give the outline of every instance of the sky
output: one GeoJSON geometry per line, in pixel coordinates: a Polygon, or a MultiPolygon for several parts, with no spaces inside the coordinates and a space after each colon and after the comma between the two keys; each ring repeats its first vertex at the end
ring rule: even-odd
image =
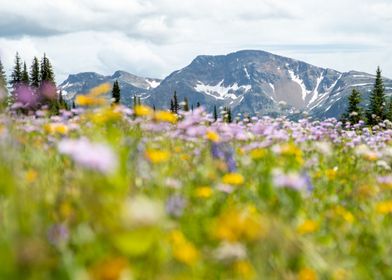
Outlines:
{"type": "Polygon", "coordinates": [[[156,78],[164,78],[172,72],[188,65],[198,55],[215,55],[226,54],[245,49],[263,50],[305,61],[318,66],[342,71],[355,70],[374,73],[378,65],[382,68],[384,76],[392,78],[392,37],[390,33],[392,26],[392,0],[169,0],[0,0],[0,56],[9,74],[17,51],[29,66],[34,55],[40,57],[45,52],[54,65],[57,82],[62,82],[70,74],[92,71],[107,75],[111,74],[118,70],[124,70],[137,75],[156,78]]]}

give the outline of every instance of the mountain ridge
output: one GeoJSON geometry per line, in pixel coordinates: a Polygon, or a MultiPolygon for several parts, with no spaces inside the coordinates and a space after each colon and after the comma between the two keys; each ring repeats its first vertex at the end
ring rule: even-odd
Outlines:
{"type": "MultiPolygon", "coordinates": [[[[76,76],[71,75],[60,86],[69,99],[80,93],[82,88],[87,90],[91,85],[104,81],[113,81],[118,78],[122,89],[122,103],[130,106],[133,95],[139,95],[145,104],[168,109],[174,90],[181,100],[187,98],[190,104],[200,103],[205,106],[208,111],[212,111],[214,106],[222,106],[231,107],[234,113],[244,113],[261,116],[266,115],[276,116],[283,115],[292,115],[304,113],[318,118],[339,117],[344,111],[346,107],[346,99],[354,87],[362,92],[365,103],[373,86],[375,75],[353,70],[346,72],[342,72],[309,64],[303,61],[273,54],[265,51],[253,50],[243,50],[225,55],[200,55],[194,58],[190,64],[181,69],[175,71],[162,80],[150,78],[142,78],[124,71],[116,71],[112,76],[94,75],[89,72],[81,73],[78,80],[79,87],[69,82],[76,76]]],[[[383,78],[388,96],[392,93],[392,80],[383,78]]]]}

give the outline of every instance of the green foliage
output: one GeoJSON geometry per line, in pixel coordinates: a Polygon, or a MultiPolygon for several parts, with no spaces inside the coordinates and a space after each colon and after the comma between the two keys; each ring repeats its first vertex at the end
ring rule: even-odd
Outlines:
{"type": "Polygon", "coordinates": [[[353,89],[352,92],[348,98],[348,107],[346,112],[344,115],[344,119],[348,121],[352,124],[356,124],[361,120],[363,120],[363,110],[360,106],[361,101],[362,101],[361,97],[361,93],[355,89],[353,89]]]}
{"type": "Polygon", "coordinates": [[[116,80],[113,85],[112,94],[112,98],[114,99],[114,103],[116,104],[120,104],[121,96],[121,92],[120,87],[118,81],[119,80],[116,80]]]}
{"type": "Polygon", "coordinates": [[[214,105],[213,114],[214,121],[216,122],[218,118],[218,115],[216,105],[214,105]]]}
{"type": "Polygon", "coordinates": [[[30,80],[29,75],[26,64],[24,61],[22,75],[21,83],[28,86],[30,84],[30,80]]]}
{"type": "Polygon", "coordinates": [[[367,113],[367,121],[369,125],[375,125],[381,122],[386,119],[386,107],[385,90],[381,74],[380,66],[379,68],[378,66],[377,71],[376,78],[374,88],[370,96],[370,102],[367,113]]]}
{"type": "Polygon", "coordinates": [[[30,69],[30,78],[31,86],[36,89],[40,86],[41,82],[41,78],[40,67],[39,61],[37,57],[34,57],[33,62],[30,69]]]}

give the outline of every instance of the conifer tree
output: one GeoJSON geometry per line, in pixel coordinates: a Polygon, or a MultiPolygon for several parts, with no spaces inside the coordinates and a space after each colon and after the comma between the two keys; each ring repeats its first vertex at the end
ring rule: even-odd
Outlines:
{"type": "Polygon", "coordinates": [[[30,82],[29,73],[28,73],[26,64],[25,61],[23,65],[22,78],[21,80],[22,84],[23,84],[28,86],[30,82]]]}
{"type": "Polygon", "coordinates": [[[389,99],[389,101],[387,105],[387,109],[386,118],[390,121],[392,122],[392,95],[389,99]]]}
{"type": "Polygon", "coordinates": [[[199,108],[201,106],[199,101],[198,103],[197,101],[197,103],[196,107],[199,108]]]}
{"type": "Polygon", "coordinates": [[[153,110],[155,113],[156,109],[156,108],[154,104],[153,105],[153,110]]]}
{"type": "Polygon", "coordinates": [[[41,77],[39,61],[37,57],[34,57],[33,62],[30,69],[30,78],[31,86],[36,89],[40,86],[41,82],[41,77]]]}
{"type": "Polygon", "coordinates": [[[133,97],[133,107],[135,108],[137,105],[137,98],[135,94],[133,97]]]}
{"type": "Polygon", "coordinates": [[[22,71],[21,60],[19,54],[20,53],[16,53],[15,60],[15,65],[13,71],[11,75],[11,80],[10,82],[14,90],[20,84],[22,80],[22,71]]]}
{"type": "Polygon", "coordinates": [[[227,110],[227,122],[230,123],[232,122],[232,116],[231,109],[230,106],[227,110]]]}
{"type": "Polygon", "coordinates": [[[214,109],[213,113],[214,121],[216,122],[218,118],[218,115],[216,105],[214,105],[214,109]]]}
{"type": "Polygon", "coordinates": [[[361,97],[361,93],[355,89],[353,89],[352,92],[348,98],[348,102],[349,102],[347,110],[343,117],[344,119],[348,121],[352,124],[356,124],[363,118],[363,114],[362,109],[359,105],[362,101],[361,97]]]}
{"type": "Polygon", "coordinates": [[[140,106],[142,105],[141,99],[140,95],[138,98],[137,96],[137,105],[140,106]]]}
{"type": "Polygon", "coordinates": [[[367,112],[367,121],[369,125],[375,125],[379,123],[384,120],[385,120],[386,116],[386,110],[385,90],[382,79],[380,67],[378,67],[377,70],[376,78],[374,88],[370,96],[370,103],[367,112]]]}
{"type": "Polygon", "coordinates": [[[173,99],[171,99],[170,102],[170,111],[173,113],[175,113],[174,104],[173,99]]]}
{"type": "Polygon", "coordinates": [[[49,82],[53,83],[55,82],[54,78],[54,74],[52,66],[50,61],[47,57],[45,53],[41,61],[41,82],[49,82]]]}
{"type": "Polygon", "coordinates": [[[194,105],[192,103],[191,108],[192,113],[194,110],[194,105]]]}
{"type": "Polygon", "coordinates": [[[183,110],[187,112],[188,110],[189,112],[189,105],[188,100],[185,96],[184,101],[184,105],[183,110]]]}
{"type": "Polygon", "coordinates": [[[121,92],[120,87],[118,81],[119,80],[116,80],[113,85],[112,94],[112,98],[114,99],[114,103],[117,104],[121,103],[120,102],[121,97],[121,93],[119,92],[121,92]]]}
{"type": "Polygon", "coordinates": [[[177,114],[179,109],[180,109],[178,102],[177,94],[175,90],[174,92],[173,101],[173,105],[174,113],[176,113],[177,114]]]}

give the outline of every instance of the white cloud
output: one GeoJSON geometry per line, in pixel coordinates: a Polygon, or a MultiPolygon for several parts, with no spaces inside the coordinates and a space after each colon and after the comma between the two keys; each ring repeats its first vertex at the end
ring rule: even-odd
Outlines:
{"type": "Polygon", "coordinates": [[[58,82],[62,81],[70,73],[85,71],[95,71],[111,75],[115,70],[122,69],[139,75],[163,77],[179,68],[186,66],[198,54],[223,54],[241,49],[262,49],[304,60],[313,64],[344,71],[352,69],[373,72],[377,65],[381,65],[385,75],[392,77],[391,40],[388,32],[392,27],[392,6],[388,0],[332,0],[328,1],[314,0],[216,0],[114,0],[110,1],[70,0],[55,1],[49,0],[20,0],[16,1],[0,0],[0,54],[7,68],[12,68],[14,52],[19,51],[24,59],[29,61],[34,55],[41,56],[44,51],[52,58],[56,71],[58,82]]]}

